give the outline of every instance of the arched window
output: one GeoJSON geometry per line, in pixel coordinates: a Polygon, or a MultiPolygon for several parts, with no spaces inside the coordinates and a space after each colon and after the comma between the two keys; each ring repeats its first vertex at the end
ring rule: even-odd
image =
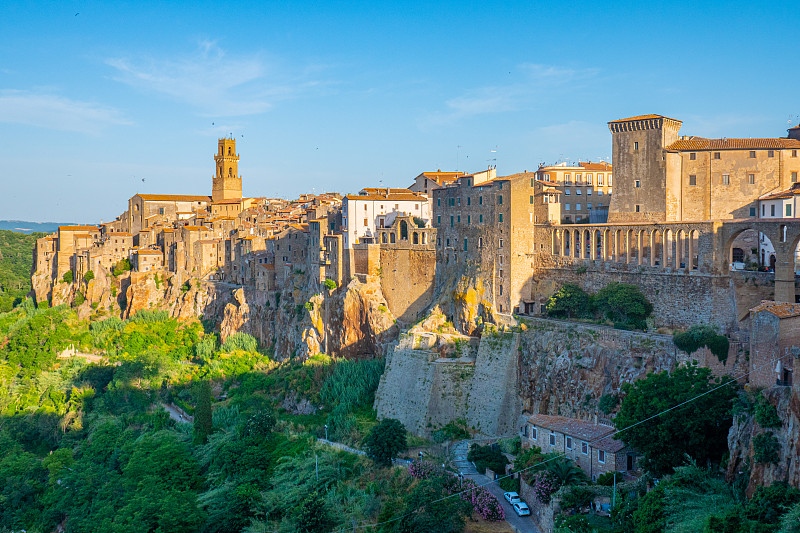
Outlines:
{"type": "Polygon", "coordinates": [[[228,154],[226,155],[231,155],[231,147],[228,147],[228,154]]]}
{"type": "Polygon", "coordinates": [[[390,235],[390,243],[395,243],[396,241],[395,233],[393,231],[390,235]]]}
{"type": "Polygon", "coordinates": [[[408,240],[408,228],[407,221],[403,220],[400,225],[400,239],[403,240],[408,240]]]}
{"type": "Polygon", "coordinates": [[[228,177],[232,177],[232,167],[229,167],[228,177]]]}
{"type": "Polygon", "coordinates": [[[419,237],[417,232],[414,232],[412,235],[412,243],[415,244],[419,244],[419,237]]]}
{"type": "Polygon", "coordinates": [[[385,232],[383,232],[381,233],[382,237],[382,243],[387,243],[387,237],[385,232]]]}

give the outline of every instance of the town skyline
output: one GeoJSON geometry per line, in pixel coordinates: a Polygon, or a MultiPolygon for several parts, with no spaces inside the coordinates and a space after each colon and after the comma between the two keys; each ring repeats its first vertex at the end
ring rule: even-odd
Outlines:
{"type": "Polygon", "coordinates": [[[114,219],[130,196],[137,193],[206,194],[213,169],[213,145],[218,137],[232,134],[237,139],[246,196],[295,198],[302,193],[353,192],[372,186],[407,187],[420,172],[440,169],[476,172],[496,164],[498,176],[535,169],[541,162],[611,160],[611,138],[606,122],[629,116],[654,112],[683,120],[682,134],[703,136],[780,137],[800,120],[800,112],[793,94],[798,75],[785,67],[780,51],[790,43],[792,31],[790,4],[778,4],[767,13],[751,5],[723,11],[719,6],[619,7],[612,11],[586,4],[552,6],[500,5],[470,10],[453,4],[410,5],[405,13],[378,6],[316,8],[307,5],[254,7],[238,6],[222,12],[209,3],[188,7],[107,6],[78,3],[54,7],[36,3],[5,5],[0,92],[0,114],[8,159],[3,180],[7,191],[0,199],[0,218],[40,221],[65,220],[88,222],[114,219]],[[713,51],[724,41],[726,51],[709,62],[687,59],[686,48],[713,51]],[[731,76],[732,69],[747,67],[748,76],[731,76]],[[714,26],[703,22],[714,12],[714,26]]]}

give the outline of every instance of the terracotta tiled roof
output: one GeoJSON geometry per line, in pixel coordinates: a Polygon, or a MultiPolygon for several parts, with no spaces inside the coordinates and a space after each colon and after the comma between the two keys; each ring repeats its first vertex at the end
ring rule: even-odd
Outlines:
{"type": "Polygon", "coordinates": [[[590,162],[579,162],[579,165],[586,170],[607,171],[612,171],[612,164],[605,162],[594,163],[590,162]]]}
{"type": "Polygon", "coordinates": [[[596,424],[578,419],[559,416],[537,414],[529,416],[529,421],[534,425],[540,428],[549,429],[568,435],[581,440],[589,442],[592,447],[613,453],[617,452],[625,448],[625,443],[611,437],[604,437],[604,435],[613,435],[615,431],[614,427],[601,424],[596,424]]]}
{"type": "Polygon", "coordinates": [[[800,130],[800,124],[797,125],[797,126],[790,128],[789,127],[789,131],[798,130],[800,130]]]}
{"type": "Polygon", "coordinates": [[[59,231],[99,231],[99,228],[97,226],[79,225],[68,225],[64,226],[58,226],[59,231]]]}
{"type": "Polygon", "coordinates": [[[373,194],[359,195],[347,195],[346,199],[350,200],[373,201],[384,201],[388,202],[393,201],[406,201],[427,202],[427,198],[409,191],[408,193],[384,195],[373,194]]]}
{"type": "Polygon", "coordinates": [[[763,311],[769,312],[779,318],[788,318],[800,316],[800,304],[796,304],[784,302],[766,301],[762,301],[759,305],[751,309],[750,312],[756,314],[763,311]]]}
{"type": "Polygon", "coordinates": [[[720,150],[740,150],[800,148],[800,140],[781,138],[733,138],[709,139],[698,137],[693,137],[686,139],[681,139],[669,145],[666,149],[672,151],[697,151],[720,150]]]}
{"type": "Polygon", "coordinates": [[[800,184],[794,184],[791,188],[781,191],[773,193],[769,193],[761,196],[758,200],[770,200],[791,198],[795,195],[800,195],[800,184]]]}
{"type": "Polygon", "coordinates": [[[148,194],[137,194],[143,199],[147,201],[184,201],[211,202],[211,196],[178,195],[170,195],[148,194]]]}
{"type": "Polygon", "coordinates": [[[143,250],[139,250],[136,252],[140,255],[160,255],[163,253],[161,252],[156,250],[146,249],[141,249],[143,250]]]}
{"type": "Polygon", "coordinates": [[[653,119],[664,118],[669,120],[673,120],[679,122],[683,122],[676,119],[671,118],[656,114],[649,114],[647,115],[642,115],[625,118],[612,121],[609,122],[609,124],[614,123],[641,120],[653,119]]]}
{"type": "Polygon", "coordinates": [[[188,225],[184,226],[184,228],[190,231],[210,231],[210,228],[205,227],[203,226],[188,225]]]}

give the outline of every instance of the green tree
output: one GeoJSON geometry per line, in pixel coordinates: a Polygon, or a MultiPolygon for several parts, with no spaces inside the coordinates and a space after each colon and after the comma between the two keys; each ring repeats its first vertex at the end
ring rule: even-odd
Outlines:
{"type": "Polygon", "coordinates": [[[92,270],[88,270],[84,275],[83,280],[87,283],[88,283],[95,278],[95,276],[92,270]]]}
{"type": "Polygon", "coordinates": [[[644,467],[659,476],[671,472],[673,468],[684,463],[687,454],[701,464],[709,460],[718,462],[727,449],[727,434],[731,424],[731,406],[737,392],[736,384],[728,377],[723,381],[728,384],[719,388],[723,378],[712,379],[710,369],[692,365],[679,367],[671,374],[667,372],[653,373],[633,384],[627,383],[622,385],[625,395],[614,424],[621,430],[618,437],[644,454],[644,467]],[[689,404],[664,412],[690,400],[689,404]]]}
{"type": "Polygon", "coordinates": [[[699,324],[691,327],[688,331],[674,335],[673,341],[676,346],[690,355],[703,346],[707,347],[723,364],[727,359],[729,347],[729,342],[727,337],[723,335],[719,335],[716,327],[708,324],[699,324]]]}
{"type": "Polygon", "coordinates": [[[459,497],[443,499],[451,493],[447,489],[445,479],[439,475],[415,484],[405,500],[405,505],[402,511],[403,517],[397,521],[394,530],[398,533],[455,533],[463,531],[465,519],[472,511],[472,504],[459,497]]]}
{"type": "Polygon", "coordinates": [[[546,463],[545,469],[554,474],[559,481],[561,485],[576,485],[588,483],[587,475],[569,459],[565,458],[559,458],[546,463]]]}
{"type": "Polygon", "coordinates": [[[550,297],[546,305],[546,311],[549,316],[559,317],[576,318],[587,317],[591,315],[592,309],[590,296],[577,284],[567,283],[562,286],[554,295],[550,297]]]}
{"type": "Polygon", "coordinates": [[[325,502],[318,492],[314,491],[305,499],[300,508],[297,521],[300,533],[324,533],[331,530],[335,524],[328,511],[325,502]]]}
{"type": "Polygon", "coordinates": [[[479,472],[484,472],[488,468],[497,473],[502,475],[505,471],[505,467],[509,461],[502,452],[499,446],[493,445],[481,446],[477,444],[472,444],[468,453],[468,460],[475,464],[479,472]]]}
{"type": "Polygon", "coordinates": [[[378,423],[370,432],[364,442],[367,453],[367,455],[380,465],[385,466],[390,466],[394,458],[401,452],[407,449],[407,443],[406,430],[402,423],[395,419],[387,418],[378,423]]]}
{"type": "Polygon", "coordinates": [[[653,307],[638,287],[635,285],[612,282],[597,292],[593,297],[594,308],[599,310],[605,317],[611,320],[616,324],[629,325],[638,329],[645,329],[646,325],[645,320],[652,313],[653,307]]]}
{"type": "Polygon", "coordinates": [[[197,396],[194,417],[194,442],[197,444],[205,444],[213,429],[213,425],[211,399],[211,389],[210,384],[207,380],[199,381],[196,392],[197,396]]]}
{"type": "Polygon", "coordinates": [[[64,274],[62,278],[62,281],[66,283],[72,283],[73,281],[73,271],[71,270],[67,270],[64,274]]]}

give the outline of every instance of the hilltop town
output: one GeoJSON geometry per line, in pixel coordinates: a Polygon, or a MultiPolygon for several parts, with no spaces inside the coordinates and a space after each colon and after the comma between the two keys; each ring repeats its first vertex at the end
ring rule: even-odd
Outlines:
{"type": "MultiPolygon", "coordinates": [[[[420,435],[459,419],[486,435],[517,434],[526,442],[554,449],[582,441],[588,464],[573,459],[593,478],[610,471],[638,472],[638,454],[612,438],[590,447],[597,434],[599,400],[652,371],[669,370],[693,360],[720,376],[735,376],[743,384],[761,388],[779,411],[784,429],[777,432],[780,462],[752,465],[750,487],[781,480],[800,486],[800,464],[797,454],[800,387],[792,377],[795,358],[800,357],[798,285],[800,125],[789,129],[786,137],[710,139],[680,134],[682,121],[654,114],[609,121],[613,162],[557,162],[499,177],[494,167],[476,172],[423,171],[405,188],[376,187],[370,182],[355,194],[326,193],[289,200],[244,195],[235,138],[219,138],[210,195],[135,194],[115,221],[85,226],[65,226],[37,241],[33,279],[36,302],[73,305],[83,317],[108,314],[126,318],[140,310],[163,309],[176,318],[209,320],[224,338],[243,331],[274,347],[277,359],[308,358],[318,354],[363,358],[386,356],[387,364],[374,402],[379,416],[396,418],[420,435]],[[555,321],[547,307],[565,286],[594,294],[618,284],[636,286],[653,308],[638,324],[612,320],[607,324],[555,321]],[[704,348],[690,352],[677,349],[668,335],[709,324],[730,341],[723,358],[704,348]],[[548,447],[537,436],[551,434],[548,447]]],[[[752,441],[760,430],[751,423],[736,421],[730,437],[729,475],[752,463],[752,441]]]]}

